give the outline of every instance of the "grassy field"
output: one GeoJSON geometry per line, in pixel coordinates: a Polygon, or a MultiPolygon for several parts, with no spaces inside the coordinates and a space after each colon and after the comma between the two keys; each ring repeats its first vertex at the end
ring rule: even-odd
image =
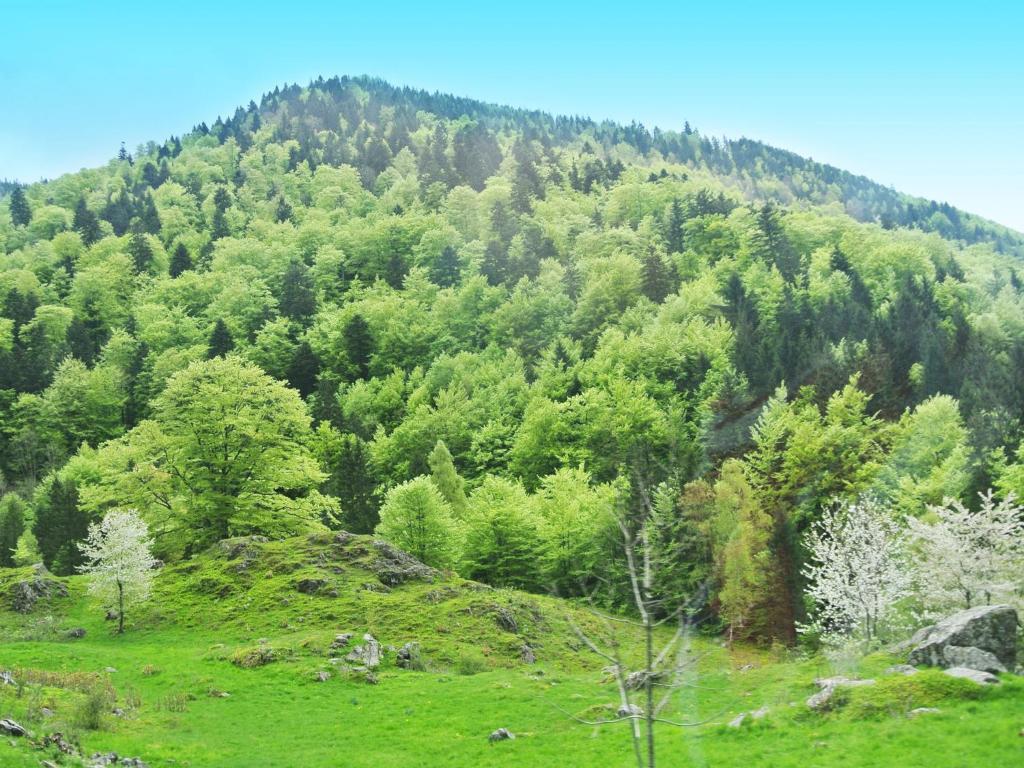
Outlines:
{"type": "MultiPolygon", "coordinates": [[[[308,539],[221,549],[161,572],[154,601],[118,637],[77,578],[67,580],[70,596],[40,603],[30,615],[0,612],[0,669],[13,670],[19,685],[0,686],[0,714],[28,726],[36,739],[57,730],[80,744],[83,753],[115,751],[157,766],[614,766],[629,766],[632,752],[622,724],[595,727],[580,724],[569,715],[591,715],[616,698],[597,661],[579,647],[567,624],[565,605],[551,599],[489,589],[449,578],[382,585],[378,553],[368,540],[308,539]],[[340,632],[372,632],[385,646],[420,641],[425,658],[422,671],[398,669],[388,652],[373,684],[362,674],[345,675],[329,661],[331,638],[340,632]],[[488,733],[507,726],[518,738],[490,745],[488,733]],[[323,582],[314,595],[300,593],[295,587],[304,578],[323,582]],[[537,664],[524,664],[519,657],[524,642],[536,650],[537,664]],[[82,639],[67,638],[66,631],[79,626],[87,631],[82,639]],[[252,658],[272,659],[253,668],[239,665],[252,658]],[[318,671],[330,671],[330,680],[317,682],[318,671]]],[[[913,766],[948,768],[1024,765],[1024,680],[1007,675],[1000,686],[986,689],[930,671],[908,678],[883,676],[876,687],[854,690],[834,713],[812,715],[804,704],[816,676],[833,672],[824,661],[780,651],[722,647],[709,639],[696,642],[700,672],[694,686],[679,691],[677,716],[709,722],[694,728],[665,728],[658,734],[663,766],[913,766]],[[766,718],[737,729],[725,725],[736,713],[768,706],[766,718]],[[937,706],[941,712],[910,718],[908,711],[921,706],[937,706]]],[[[39,766],[42,759],[75,761],[30,748],[25,739],[0,741],[0,766],[39,766]]],[[[859,674],[878,676],[894,659],[878,656],[863,661],[859,674]]],[[[9,571],[0,576],[0,595],[27,572],[9,571]]]]}

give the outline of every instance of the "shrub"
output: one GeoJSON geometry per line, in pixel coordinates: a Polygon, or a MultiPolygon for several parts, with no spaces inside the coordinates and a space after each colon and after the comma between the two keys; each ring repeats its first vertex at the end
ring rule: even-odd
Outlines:
{"type": "Polygon", "coordinates": [[[848,714],[855,718],[868,718],[890,716],[900,716],[916,708],[934,706],[943,701],[971,699],[979,698],[986,693],[986,688],[968,680],[951,677],[938,670],[924,670],[915,675],[886,677],[879,679],[875,685],[842,690],[848,714]]]}
{"type": "Polygon", "coordinates": [[[76,707],[72,719],[75,726],[85,730],[97,730],[103,727],[104,717],[113,705],[114,699],[109,688],[102,686],[95,686],[86,690],[85,694],[76,707]]]}
{"type": "Polygon", "coordinates": [[[272,647],[262,645],[255,647],[237,649],[231,656],[231,663],[242,668],[254,668],[262,666],[277,660],[278,654],[272,647]]]}
{"type": "Polygon", "coordinates": [[[488,667],[486,659],[481,654],[473,652],[464,652],[457,657],[455,664],[455,670],[459,675],[470,676],[486,671],[488,667]]]}

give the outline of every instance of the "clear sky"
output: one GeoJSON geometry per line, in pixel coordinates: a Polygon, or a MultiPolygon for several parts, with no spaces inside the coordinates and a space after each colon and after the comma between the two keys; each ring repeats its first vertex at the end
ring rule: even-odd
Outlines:
{"type": "Polygon", "coordinates": [[[1024,231],[1024,5],[1016,2],[820,2],[584,3],[537,2],[405,3],[396,1],[243,3],[218,0],[145,3],[0,0],[0,176],[28,181],[102,163],[125,141],[130,146],[184,132],[202,120],[209,122],[284,82],[306,83],[317,75],[370,74],[403,84],[520,106],[678,129],[685,119],[705,133],[759,139],[867,176],[906,192],[946,201],[1024,231]]]}

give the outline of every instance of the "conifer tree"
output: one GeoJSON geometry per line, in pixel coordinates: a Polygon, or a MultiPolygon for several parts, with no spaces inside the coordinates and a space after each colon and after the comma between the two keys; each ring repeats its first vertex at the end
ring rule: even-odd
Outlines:
{"type": "Polygon", "coordinates": [[[209,339],[208,346],[207,358],[212,359],[225,356],[233,350],[235,346],[231,333],[223,319],[218,318],[212,331],[209,339]]]}
{"type": "Polygon", "coordinates": [[[467,500],[464,481],[459,475],[455,467],[453,458],[451,454],[443,440],[438,440],[434,448],[428,456],[428,463],[434,483],[450,505],[456,518],[463,518],[467,509],[467,500]]]}
{"type": "Polygon", "coordinates": [[[10,195],[10,213],[12,221],[15,226],[26,226],[31,222],[32,216],[32,212],[22,187],[20,186],[15,186],[10,195]]]}
{"type": "Polygon", "coordinates": [[[172,278],[178,277],[184,272],[193,268],[193,264],[187,248],[184,244],[179,242],[176,246],[169,265],[169,273],[172,278]]]}
{"type": "Polygon", "coordinates": [[[16,493],[8,492],[0,500],[0,567],[11,567],[15,566],[14,551],[26,527],[26,505],[16,493]]]}
{"type": "Polygon", "coordinates": [[[303,340],[296,348],[285,375],[289,385],[298,391],[304,399],[317,390],[317,385],[320,368],[320,363],[319,359],[308,342],[303,340]]]}
{"type": "Polygon", "coordinates": [[[442,251],[431,267],[429,275],[432,282],[441,287],[452,287],[459,284],[461,273],[461,265],[457,254],[454,248],[448,244],[442,251]]]}
{"type": "Polygon", "coordinates": [[[682,253],[684,249],[684,227],[685,219],[682,204],[678,198],[674,198],[670,207],[666,231],[666,247],[670,253],[682,253]]]}
{"type": "Polygon", "coordinates": [[[132,257],[136,273],[143,273],[148,272],[153,260],[153,252],[145,236],[141,232],[137,231],[130,236],[128,247],[128,252],[132,257]]]}
{"type": "Polygon", "coordinates": [[[84,244],[88,247],[101,238],[102,234],[98,218],[87,206],[84,198],[79,198],[74,212],[73,223],[73,227],[81,236],[84,244]]]}
{"type": "Polygon", "coordinates": [[[296,259],[290,262],[282,281],[282,293],[279,302],[279,307],[282,315],[299,323],[306,323],[316,310],[316,297],[309,270],[304,263],[296,259]]]}
{"type": "Polygon", "coordinates": [[[275,216],[278,222],[283,223],[291,220],[293,211],[291,207],[283,195],[279,195],[275,216]]]}
{"type": "Polygon", "coordinates": [[[345,352],[354,378],[360,378],[364,379],[369,377],[369,366],[374,347],[373,339],[368,325],[361,315],[356,314],[345,325],[343,333],[345,352]]]}

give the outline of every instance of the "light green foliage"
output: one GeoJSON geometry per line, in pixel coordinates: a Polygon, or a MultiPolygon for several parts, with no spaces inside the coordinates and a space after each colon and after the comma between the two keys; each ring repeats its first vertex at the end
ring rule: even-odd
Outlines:
{"type": "Polygon", "coordinates": [[[467,508],[467,501],[464,482],[455,468],[451,454],[442,439],[438,441],[428,457],[429,465],[433,482],[449,504],[455,517],[459,519],[465,519],[467,508]]]}
{"type": "Polygon", "coordinates": [[[529,497],[521,485],[509,480],[488,476],[470,496],[463,526],[462,549],[459,571],[465,577],[485,582],[495,586],[534,589],[538,587],[541,575],[537,554],[541,549],[540,519],[533,510],[529,497]]]}
{"type": "Polygon", "coordinates": [[[947,498],[959,498],[964,494],[970,481],[970,449],[968,445],[968,433],[963,423],[956,400],[948,396],[940,395],[929,399],[904,415],[894,429],[890,456],[879,476],[879,483],[894,499],[897,509],[904,514],[921,515],[929,504],[938,504],[947,498]]]}
{"type": "Polygon", "coordinates": [[[418,477],[389,489],[380,511],[380,522],[375,532],[412,554],[426,564],[440,568],[450,568],[457,562],[461,548],[461,531],[453,516],[451,507],[429,477],[418,477]]]}
{"type": "Polygon", "coordinates": [[[11,558],[15,566],[27,566],[36,564],[42,562],[42,557],[39,551],[37,540],[31,529],[26,529],[19,537],[15,547],[12,551],[11,558]]]}
{"type": "Polygon", "coordinates": [[[715,517],[713,524],[717,566],[721,585],[719,596],[721,603],[720,617],[728,624],[730,638],[770,634],[772,601],[777,598],[779,572],[770,547],[774,522],[759,506],[738,462],[727,461],[715,486],[715,517]]]}
{"type": "Polygon", "coordinates": [[[335,505],[315,490],[324,475],[306,445],[311,433],[308,412],[296,393],[234,356],[195,363],[170,378],[166,388],[153,403],[153,419],[139,425],[122,439],[105,445],[94,456],[100,478],[82,488],[83,501],[91,508],[136,505],[166,539],[160,542],[161,549],[205,544],[230,535],[248,533],[275,535],[305,529],[333,515],[335,505]]]}
{"type": "Polygon", "coordinates": [[[533,500],[537,515],[540,519],[543,542],[540,552],[544,586],[562,595],[578,593],[589,585],[596,574],[600,572],[612,542],[616,542],[618,532],[615,521],[616,490],[608,485],[594,486],[588,473],[582,469],[564,468],[542,479],[533,500]]]}

